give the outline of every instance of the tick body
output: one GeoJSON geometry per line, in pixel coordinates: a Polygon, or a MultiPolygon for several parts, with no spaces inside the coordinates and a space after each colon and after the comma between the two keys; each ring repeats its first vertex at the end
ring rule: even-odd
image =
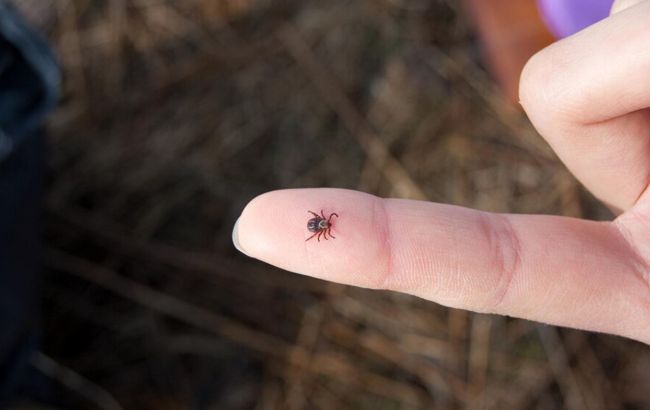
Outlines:
{"type": "Polygon", "coordinates": [[[309,219],[307,223],[307,228],[309,232],[315,233],[305,240],[307,241],[311,239],[316,236],[319,242],[322,235],[328,241],[328,234],[331,238],[335,238],[331,233],[332,224],[331,220],[333,216],[339,217],[339,215],[335,213],[332,213],[326,218],[322,210],[320,215],[314,212],[308,211],[309,213],[313,215],[313,218],[309,219]]]}

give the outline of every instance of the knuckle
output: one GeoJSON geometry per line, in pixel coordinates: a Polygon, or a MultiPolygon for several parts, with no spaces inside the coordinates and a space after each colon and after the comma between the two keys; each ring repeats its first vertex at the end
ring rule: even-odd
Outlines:
{"type": "Polygon", "coordinates": [[[487,242],[490,250],[491,271],[496,274],[494,291],[488,298],[485,304],[486,311],[495,312],[499,312],[504,305],[511,290],[514,281],[521,268],[521,246],[518,234],[513,227],[511,222],[506,216],[498,215],[485,215],[483,224],[487,242]]]}
{"type": "Polygon", "coordinates": [[[565,46],[559,42],[541,50],[531,57],[525,65],[520,76],[519,89],[519,95],[520,103],[533,123],[542,133],[547,134],[549,126],[572,122],[572,118],[576,115],[576,111],[570,108],[575,105],[574,96],[569,92],[576,86],[570,87],[565,82],[575,70],[571,59],[566,56],[565,46]]]}
{"type": "Polygon", "coordinates": [[[543,94],[544,86],[547,75],[545,53],[543,49],[531,57],[527,62],[521,72],[519,86],[519,96],[520,102],[526,111],[530,114],[534,113],[537,109],[540,98],[543,94]]]}
{"type": "Polygon", "coordinates": [[[650,217],[643,212],[637,212],[634,208],[619,217],[613,221],[612,225],[620,237],[627,245],[630,250],[632,256],[629,260],[634,266],[638,276],[646,286],[650,296],[650,246],[646,239],[650,234],[650,217]]]}

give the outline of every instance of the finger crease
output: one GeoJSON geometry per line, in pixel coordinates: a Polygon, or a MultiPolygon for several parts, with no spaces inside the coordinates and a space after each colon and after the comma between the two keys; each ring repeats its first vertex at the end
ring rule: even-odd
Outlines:
{"type": "Polygon", "coordinates": [[[375,199],[373,213],[373,222],[374,226],[378,227],[378,239],[382,247],[380,247],[383,258],[379,265],[382,270],[377,274],[376,289],[393,289],[394,270],[391,239],[392,231],[392,224],[390,214],[386,209],[386,200],[379,198],[375,199]]]}
{"type": "Polygon", "coordinates": [[[496,290],[490,306],[490,311],[496,312],[500,309],[511,289],[514,278],[521,266],[521,246],[518,234],[513,227],[511,221],[506,217],[502,215],[484,215],[489,244],[494,256],[494,267],[499,276],[496,286],[496,290]]]}
{"type": "MultiPolygon", "coordinates": [[[[612,223],[618,234],[625,242],[635,257],[632,262],[634,265],[634,270],[646,286],[650,289],[650,267],[646,259],[634,240],[633,236],[625,224],[621,223],[619,219],[615,219],[612,223]]],[[[649,226],[644,217],[638,217],[637,220],[638,220],[647,227],[649,226]]],[[[631,213],[635,211],[627,211],[631,213]]]]}

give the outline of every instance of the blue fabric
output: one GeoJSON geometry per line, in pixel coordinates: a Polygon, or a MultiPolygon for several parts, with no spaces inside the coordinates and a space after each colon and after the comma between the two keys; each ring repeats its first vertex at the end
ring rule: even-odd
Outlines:
{"type": "Polygon", "coordinates": [[[4,0],[0,0],[0,160],[6,158],[28,135],[32,135],[40,128],[44,115],[50,111],[57,102],[60,74],[55,60],[45,40],[37,33],[29,28],[17,12],[4,0]]]}
{"type": "Polygon", "coordinates": [[[31,383],[29,361],[37,343],[42,249],[42,206],[45,163],[45,140],[40,129],[43,118],[57,102],[59,72],[51,52],[42,38],[27,26],[20,16],[5,1],[0,0],[0,409],[14,395],[31,383]]]}

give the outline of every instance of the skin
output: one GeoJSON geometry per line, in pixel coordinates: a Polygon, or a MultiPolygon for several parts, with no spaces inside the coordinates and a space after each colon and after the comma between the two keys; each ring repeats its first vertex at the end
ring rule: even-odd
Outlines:
{"type": "Polygon", "coordinates": [[[535,126],[581,183],[620,215],[612,221],[598,222],[555,216],[494,214],[453,206],[426,202],[381,198],[355,191],[332,189],[306,189],[273,191],[257,197],[246,206],[232,234],[236,247],[248,255],[293,272],[351,285],[404,292],[455,308],[513,316],[547,323],[621,335],[650,344],[650,108],[650,0],[636,1],[616,1],[609,18],[534,55],[521,73],[520,101],[535,126]],[[317,208],[341,214],[331,227],[338,239],[331,241],[307,241],[305,210],[317,208]]]}

